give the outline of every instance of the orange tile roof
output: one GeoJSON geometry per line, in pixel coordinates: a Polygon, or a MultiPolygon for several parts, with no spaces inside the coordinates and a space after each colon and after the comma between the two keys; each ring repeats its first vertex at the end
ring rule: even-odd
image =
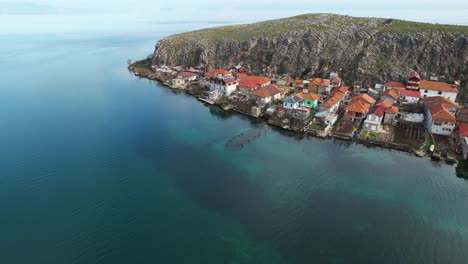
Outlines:
{"type": "Polygon", "coordinates": [[[330,95],[329,96],[321,105],[322,107],[329,108],[333,107],[333,106],[344,98],[345,94],[343,93],[334,93],[330,95]]]}
{"type": "Polygon", "coordinates": [[[400,111],[399,110],[396,106],[392,106],[390,107],[385,109],[385,112],[391,114],[396,114],[400,111]]]}
{"type": "Polygon", "coordinates": [[[393,89],[387,89],[383,94],[383,96],[388,96],[396,100],[399,98],[399,92],[397,90],[393,89]]]}
{"type": "Polygon", "coordinates": [[[246,77],[241,77],[239,86],[243,88],[254,88],[267,84],[267,83],[271,82],[271,79],[266,77],[254,76],[244,76],[246,77]]]}
{"type": "Polygon", "coordinates": [[[378,104],[375,105],[382,105],[386,108],[391,107],[393,105],[390,101],[386,100],[382,100],[376,103],[378,104]]]}
{"type": "Polygon", "coordinates": [[[296,96],[304,100],[317,101],[321,96],[317,94],[311,93],[296,93],[296,96]]]}
{"type": "Polygon", "coordinates": [[[376,106],[381,106],[385,107],[385,112],[391,114],[397,114],[399,111],[398,107],[394,106],[393,105],[390,101],[386,100],[382,100],[378,102],[377,101],[376,106]]]}
{"type": "Polygon", "coordinates": [[[369,109],[371,105],[371,104],[365,102],[361,100],[355,100],[351,102],[346,108],[347,111],[360,113],[365,114],[369,109]]]}
{"type": "Polygon", "coordinates": [[[310,84],[314,85],[325,86],[329,86],[331,82],[329,81],[331,80],[319,78],[315,78],[310,81],[310,84]]]}
{"type": "Polygon", "coordinates": [[[441,104],[433,104],[429,106],[429,111],[432,117],[432,121],[441,123],[444,122],[455,123],[456,119],[454,115],[449,111],[445,105],[441,104]]]}
{"type": "Polygon", "coordinates": [[[352,101],[361,101],[368,104],[374,104],[376,100],[371,97],[367,94],[361,94],[352,98],[352,101]]]}
{"type": "Polygon", "coordinates": [[[271,96],[271,94],[269,92],[262,88],[249,92],[249,95],[257,97],[266,98],[271,96]]]}
{"type": "Polygon", "coordinates": [[[446,98],[439,96],[435,96],[437,97],[427,97],[424,99],[428,105],[437,104],[442,104],[446,106],[448,108],[457,108],[458,106],[458,105],[454,103],[450,100],[446,98]]]}
{"type": "Polygon", "coordinates": [[[303,84],[303,80],[295,80],[293,81],[292,82],[292,83],[300,85],[301,84],[303,84]]]}
{"type": "Polygon", "coordinates": [[[422,80],[419,85],[420,89],[430,90],[446,92],[453,92],[457,93],[459,91],[458,90],[455,85],[445,83],[441,82],[432,81],[422,80]]]}
{"type": "Polygon", "coordinates": [[[205,75],[211,77],[215,77],[219,74],[224,75],[222,76],[226,75],[230,75],[232,73],[228,71],[223,69],[215,69],[210,71],[206,73],[205,74],[205,75]]]}
{"type": "Polygon", "coordinates": [[[384,86],[389,87],[402,88],[406,88],[405,84],[404,84],[401,82],[393,81],[388,82],[384,83],[384,86]]]}

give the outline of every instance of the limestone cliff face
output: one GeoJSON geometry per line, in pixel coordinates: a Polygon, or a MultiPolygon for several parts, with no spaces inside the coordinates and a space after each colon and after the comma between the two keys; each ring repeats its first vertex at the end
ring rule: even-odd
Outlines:
{"type": "Polygon", "coordinates": [[[392,80],[403,80],[412,68],[426,74],[432,73],[452,79],[468,80],[468,26],[450,26],[418,23],[391,19],[361,18],[324,14],[311,14],[247,25],[229,26],[202,30],[170,36],[160,40],[157,44],[152,59],[153,64],[179,65],[188,66],[208,65],[212,67],[226,68],[240,64],[248,64],[256,72],[268,71],[273,74],[290,73],[298,77],[306,74],[310,76],[321,76],[330,71],[337,71],[349,81],[360,81],[370,83],[392,80]]]}

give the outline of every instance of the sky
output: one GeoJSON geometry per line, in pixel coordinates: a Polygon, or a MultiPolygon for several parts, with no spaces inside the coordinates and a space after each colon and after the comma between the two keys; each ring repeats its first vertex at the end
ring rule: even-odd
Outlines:
{"type": "Polygon", "coordinates": [[[292,0],[286,1],[268,0],[245,0],[227,1],[211,0],[183,1],[141,0],[0,0],[0,34],[25,33],[23,34],[39,33],[115,32],[133,30],[142,32],[151,27],[162,27],[177,23],[191,25],[201,23],[222,24],[247,23],[308,13],[332,13],[365,17],[377,17],[394,18],[433,23],[468,25],[468,0],[427,1],[415,0],[410,1],[406,0],[379,1],[373,0],[330,0],[326,1],[306,0],[292,0]]]}

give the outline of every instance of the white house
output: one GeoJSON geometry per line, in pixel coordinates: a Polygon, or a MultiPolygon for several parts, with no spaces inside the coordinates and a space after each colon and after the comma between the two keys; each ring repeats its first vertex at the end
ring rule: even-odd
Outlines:
{"type": "Polygon", "coordinates": [[[337,91],[330,94],[323,103],[321,103],[319,107],[319,111],[336,112],[338,111],[341,100],[342,101],[346,94],[341,92],[337,90],[337,91]]]}
{"type": "Polygon", "coordinates": [[[188,72],[182,72],[177,75],[177,78],[182,79],[183,79],[187,82],[196,81],[198,79],[198,75],[194,73],[188,72]]]}
{"type": "Polygon", "coordinates": [[[364,128],[367,130],[378,131],[383,119],[385,112],[385,106],[383,105],[373,106],[369,111],[365,121],[364,122],[364,128]]]}
{"type": "Polygon", "coordinates": [[[458,94],[458,90],[455,85],[445,83],[441,82],[422,80],[419,86],[421,95],[425,98],[430,97],[436,97],[438,96],[446,98],[450,100],[455,103],[456,102],[456,98],[458,94]]]}
{"type": "Polygon", "coordinates": [[[299,108],[302,100],[298,96],[294,95],[291,96],[287,98],[283,101],[283,108],[291,110],[299,108]]]}
{"type": "Polygon", "coordinates": [[[239,83],[237,80],[229,77],[225,77],[223,78],[211,78],[210,81],[210,90],[218,90],[221,96],[229,96],[236,90],[239,83]]]}
{"type": "Polygon", "coordinates": [[[401,100],[411,104],[420,102],[421,94],[419,91],[404,89],[400,89],[399,91],[401,100]]]}
{"type": "Polygon", "coordinates": [[[459,106],[452,102],[448,99],[443,97],[438,96],[434,97],[425,99],[426,103],[426,114],[427,126],[430,133],[439,135],[443,135],[447,136],[451,135],[455,127],[456,123],[456,119],[454,114],[459,106]]]}

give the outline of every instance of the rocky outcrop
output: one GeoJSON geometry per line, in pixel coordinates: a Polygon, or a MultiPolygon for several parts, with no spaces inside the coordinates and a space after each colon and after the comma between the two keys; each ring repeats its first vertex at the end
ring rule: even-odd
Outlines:
{"type": "Polygon", "coordinates": [[[171,36],[161,39],[157,44],[152,59],[153,64],[193,66],[205,65],[210,67],[225,68],[240,64],[250,65],[253,71],[259,73],[266,71],[273,74],[291,73],[297,77],[310,76],[321,76],[330,71],[337,71],[349,81],[360,81],[370,83],[392,80],[404,80],[411,68],[427,75],[431,73],[454,80],[468,81],[468,26],[451,26],[411,22],[399,20],[372,18],[362,18],[325,14],[310,14],[301,16],[246,25],[221,27],[190,32],[171,36]]]}

